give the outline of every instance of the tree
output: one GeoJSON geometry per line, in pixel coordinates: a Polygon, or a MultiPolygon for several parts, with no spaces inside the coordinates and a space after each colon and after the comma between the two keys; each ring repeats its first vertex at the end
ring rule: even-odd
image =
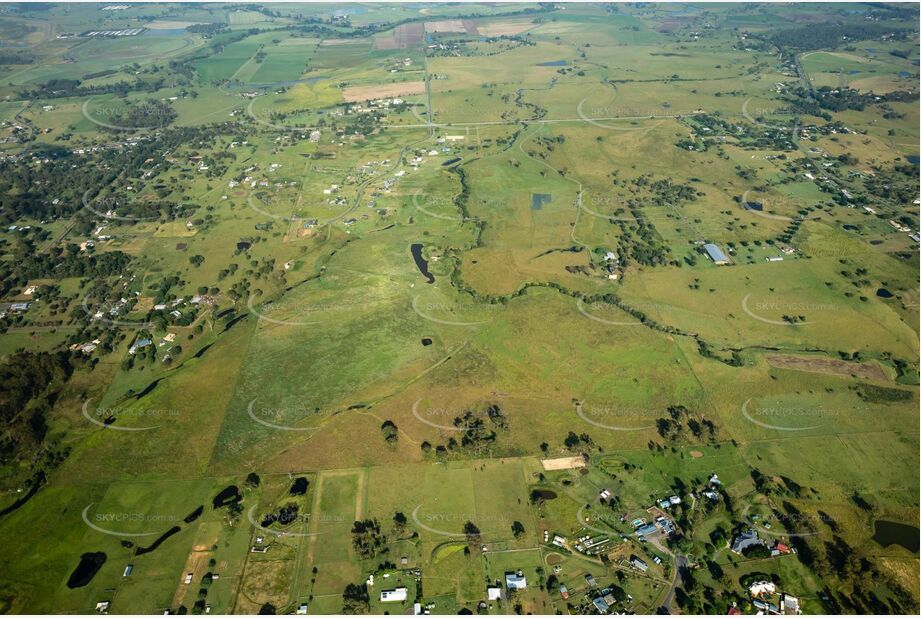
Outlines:
{"type": "Polygon", "coordinates": [[[366,584],[348,584],[343,593],[343,614],[363,614],[370,612],[370,599],[366,584]]]}
{"type": "Polygon", "coordinates": [[[392,445],[397,443],[399,435],[397,426],[391,420],[386,420],[381,426],[381,431],[384,438],[387,443],[392,445]]]}
{"type": "Polygon", "coordinates": [[[516,539],[519,539],[525,533],[525,529],[522,523],[516,520],[512,523],[511,528],[513,534],[516,539]]]}

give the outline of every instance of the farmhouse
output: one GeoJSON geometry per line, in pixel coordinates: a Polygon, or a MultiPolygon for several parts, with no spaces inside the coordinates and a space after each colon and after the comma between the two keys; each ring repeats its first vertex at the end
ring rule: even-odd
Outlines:
{"type": "Polygon", "coordinates": [[[392,590],[385,590],[380,592],[380,602],[401,602],[407,600],[407,588],[403,587],[399,587],[392,590]]]}
{"type": "Polygon", "coordinates": [[[508,572],[505,574],[506,586],[508,590],[522,590],[527,588],[527,584],[526,579],[522,571],[519,570],[517,573],[513,572],[508,572]]]}
{"type": "Polygon", "coordinates": [[[752,584],[749,588],[749,593],[754,597],[762,596],[768,594],[774,594],[776,590],[776,587],[774,583],[769,581],[761,581],[752,584]]]}
{"type": "Polygon", "coordinates": [[[647,563],[636,556],[631,556],[630,564],[642,572],[646,572],[649,568],[647,563]]]}
{"type": "Polygon", "coordinates": [[[657,532],[658,528],[653,524],[646,524],[636,529],[635,534],[642,537],[651,535],[657,532]]]}
{"type": "Polygon", "coordinates": [[[718,246],[712,243],[707,243],[702,246],[712,261],[717,265],[724,265],[732,263],[730,260],[718,246]]]}
{"type": "Polygon", "coordinates": [[[609,606],[603,597],[596,597],[592,602],[600,614],[605,614],[609,611],[609,606]]]}
{"type": "Polygon", "coordinates": [[[763,544],[754,529],[750,529],[737,535],[733,538],[731,545],[731,549],[734,553],[741,554],[746,549],[754,546],[763,544]]]}

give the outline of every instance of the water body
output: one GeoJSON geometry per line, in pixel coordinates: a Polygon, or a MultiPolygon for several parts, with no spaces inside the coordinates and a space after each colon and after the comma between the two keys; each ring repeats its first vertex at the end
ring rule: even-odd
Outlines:
{"type": "Polygon", "coordinates": [[[190,34],[185,28],[168,28],[166,29],[150,29],[142,34],[141,36],[150,36],[154,37],[163,36],[182,36],[190,34]]]}
{"type": "Polygon", "coordinates": [[[200,517],[204,510],[204,505],[200,505],[200,506],[196,508],[193,512],[186,516],[183,520],[186,523],[191,523],[200,517]]]}
{"type": "Polygon", "coordinates": [[[898,76],[901,78],[907,78],[911,76],[911,73],[903,70],[898,73],[898,76]]]}
{"type": "Polygon", "coordinates": [[[917,165],[921,162],[921,155],[908,155],[906,158],[908,162],[912,164],[917,165]]]}
{"type": "Polygon", "coordinates": [[[426,277],[428,283],[431,284],[435,282],[435,277],[428,271],[428,263],[422,256],[423,245],[420,243],[415,243],[410,246],[412,256],[415,263],[422,275],[426,277]]]}
{"type": "Polygon", "coordinates": [[[883,244],[884,241],[883,240],[875,239],[869,241],[871,245],[878,245],[883,244]]]}
{"type": "Polygon", "coordinates": [[[103,552],[89,552],[82,555],[79,563],[68,579],[67,586],[71,589],[77,588],[85,586],[91,581],[101,568],[107,559],[107,555],[103,552]]]}
{"type": "Polygon", "coordinates": [[[873,540],[884,547],[888,547],[894,544],[899,545],[908,550],[914,553],[919,552],[919,528],[914,526],[897,522],[882,520],[878,520],[874,522],[874,531],[873,540]]]}
{"type": "Polygon", "coordinates": [[[239,488],[235,485],[230,485],[215,496],[213,500],[213,508],[217,509],[242,500],[242,496],[239,491],[239,488]]]}
{"type": "Polygon", "coordinates": [[[141,391],[132,397],[136,400],[139,400],[147,395],[154,390],[157,386],[164,378],[161,377],[151,383],[147,386],[141,391]]]}
{"type": "Polygon", "coordinates": [[[857,226],[850,224],[844,224],[843,227],[846,230],[855,231],[859,229],[857,226]]]}
{"type": "Polygon", "coordinates": [[[532,210],[541,210],[544,205],[550,203],[552,199],[552,194],[531,194],[531,204],[532,210]]]}
{"type": "Polygon", "coordinates": [[[421,342],[423,346],[427,346],[431,345],[433,341],[432,340],[431,338],[425,337],[427,338],[422,338],[421,342]]]}
{"type": "Polygon", "coordinates": [[[247,317],[250,314],[243,314],[236,317],[229,321],[226,325],[222,333],[228,331],[241,320],[247,317]]]}
{"type": "Polygon", "coordinates": [[[758,211],[763,211],[763,204],[759,202],[751,201],[747,201],[744,203],[744,207],[749,210],[758,211]]]}
{"type": "Polygon", "coordinates": [[[538,63],[537,67],[538,66],[547,67],[568,66],[568,62],[565,60],[557,60],[555,61],[550,61],[542,63],[538,63]]]}
{"type": "Polygon", "coordinates": [[[894,296],[893,295],[888,289],[884,288],[880,288],[876,291],[876,295],[881,298],[891,298],[894,296]]]}
{"type": "Polygon", "coordinates": [[[204,353],[214,344],[212,343],[203,347],[194,354],[192,358],[199,358],[204,355],[204,353]]]}
{"type": "Polygon", "coordinates": [[[297,477],[289,490],[289,494],[293,496],[305,495],[307,491],[309,483],[306,477],[297,477]]]}
{"type": "Polygon", "coordinates": [[[557,495],[554,491],[547,489],[533,489],[530,495],[530,499],[532,503],[537,503],[549,500],[557,499],[557,495]]]}
{"type": "Polygon", "coordinates": [[[174,526],[162,535],[149,546],[147,547],[139,547],[136,552],[138,556],[153,552],[165,541],[170,537],[177,533],[182,529],[178,526],[174,526]]]}

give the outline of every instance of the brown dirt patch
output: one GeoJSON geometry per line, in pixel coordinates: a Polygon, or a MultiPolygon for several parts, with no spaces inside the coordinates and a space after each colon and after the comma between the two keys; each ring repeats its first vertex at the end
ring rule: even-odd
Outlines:
{"type": "Polygon", "coordinates": [[[357,42],[352,39],[325,39],[319,44],[322,46],[328,46],[343,45],[354,44],[357,42]]]}
{"type": "Polygon", "coordinates": [[[561,470],[581,468],[585,468],[586,464],[584,458],[581,455],[577,456],[540,460],[544,469],[548,471],[553,470],[561,470]]]}
{"type": "Polygon", "coordinates": [[[464,25],[464,20],[456,19],[449,19],[430,22],[425,22],[425,31],[435,33],[441,32],[456,33],[463,33],[467,31],[464,25]]]}
{"type": "Polygon", "coordinates": [[[695,458],[700,458],[704,456],[705,455],[701,452],[695,450],[690,452],[691,457],[697,459],[695,458]]]}
{"type": "Polygon", "coordinates": [[[482,36],[492,37],[503,36],[513,36],[532,28],[536,25],[529,21],[507,21],[505,22],[483,23],[477,24],[477,29],[482,36]]]}
{"type": "Polygon", "coordinates": [[[424,25],[418,21],[413,23],[407,24],[399,26],[395,29],[393,35],[388,37],[380,37],[375,40],[375,49],[403,49],[415,46],[422,42],[424,34],[424,25]]]}
{"type": "Polygon", "coordinates": [[[425,92],[425,84],[422,81],[406,82],[368,86],[356,86],[343,89],[343,96],[346,102],[355,102],[364,101],[372,99],[392,97],[404,95],[408,95],[421,94],[425,92]]]}
{"type": "Polygon", "coordinates": [[[765,356],[770,365],[777,368],[844,376],[855,376],[861,379],[888,382],[889,380],[882,368],[875,364],[850,362],[841,360],[814,356],[799,356],[784,354],[770,354],[765,356]]]}

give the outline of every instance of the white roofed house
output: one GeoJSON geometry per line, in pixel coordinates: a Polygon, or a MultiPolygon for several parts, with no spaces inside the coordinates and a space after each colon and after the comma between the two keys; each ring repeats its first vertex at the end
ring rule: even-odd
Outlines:
{"type": "Polygon", "coordinates": [[[509,590],[522,590],[527,588],[527,582],[523,572],[519,570],[516,572],[509,572],[505,573],[506,587],[509,590]]]}
{"type": "Polygon", "coordinates": [[[380,594],[380,602],[401,602],[406,600],[408,595],[406,587],[399,587],[392,590],[383,590],[380,594]]]}

